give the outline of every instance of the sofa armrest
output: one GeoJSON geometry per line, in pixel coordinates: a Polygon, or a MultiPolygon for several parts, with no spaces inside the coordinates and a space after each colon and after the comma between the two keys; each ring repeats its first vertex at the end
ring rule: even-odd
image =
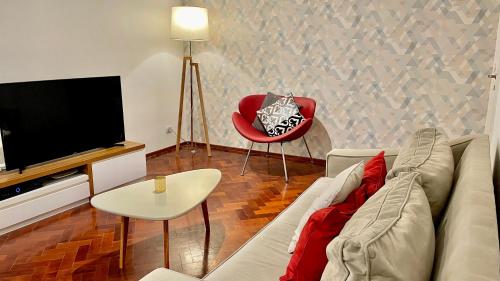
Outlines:
{"type": "Polygon", "coordinates": [[[484,137],[483,135],[475,134],[473,135],[469,135],[463,136],[450,140],[449,143],[453,154],[455,166],[456,168],[461,158],[464,151],[471,141],[477,138],[484,137]]]}
{"type": "Polygon", "coordinates": [[[153,271],[147,275],[143,277],[140,281],[199,281],[202,279],[200,279],[180,273],[164,268],[158,268],[153,271]]]}
{"type": "Polygon", "coordinates": [[[326,177],[334,177],[342,171],[352,165],[359,162],[364,160],[368,160],[376,155],[383,150],[385,151],[385,155],[386,165],[388,170],[391,168],[398,153],[400,149],[389,149],[334,149],[327,154],[326,161],[326,177]]]}

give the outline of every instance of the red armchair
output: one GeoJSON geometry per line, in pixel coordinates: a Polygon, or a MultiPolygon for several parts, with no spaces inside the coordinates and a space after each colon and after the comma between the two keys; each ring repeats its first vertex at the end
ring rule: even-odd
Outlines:
{"type": "Polygon", "coordinates": [[[253,127],[252,124],[256,116],[256,111],[260,109],[266,95],[258,95],[251,95],[244,98],[239,102],[239,112],[234,112],[232,116],[233,123],[237,131],[245,138],[252,142],[251,143],[242,170],[241,175],[244,175],[245,170],[254,142],[268,144],[267,151],[268,153],[270,143],[280,143],[285,175],[285,181],[288,182],[288,178],[285,158],[283,146],[284,142],[292,141],[302,137],[310,157],[312,161],[312,157],[304,135],[311,127],[313,120],[315,111],[316,103],[313,99],[302,97],[294,97],[296,103],[301,106],[300,109],[300,113],[304,116],[305,120],[296,127],[284,134],[279,136],[271,137],[253,127]]]}

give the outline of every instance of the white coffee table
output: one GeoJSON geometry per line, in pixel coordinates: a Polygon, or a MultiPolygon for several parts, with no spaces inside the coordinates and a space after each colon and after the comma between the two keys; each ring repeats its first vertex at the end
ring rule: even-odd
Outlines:
{"type": "Polygon", "coordinates": [[[185,214],[194,208],[201,204],[207,233],[210,231],[207,203],[206,199],[219,183],[221,178],[221,172],[216,169],[199,169],[167,176],[167,191],[163,193],[154,193],[155,186],[154,179],[133,184],[102,193],[95,196],[91,199],[91,204],[96,208],[114,214],[122,216],[121,231],[120,254],[120,260],[119,265],[121,269],[124,268],[126,252],[129,217],[150,220],[159,220],[163,221],[164,231],[164,264],[167,269],[169,266],[169,247],[168,220],[173,219],[185,214]]]}

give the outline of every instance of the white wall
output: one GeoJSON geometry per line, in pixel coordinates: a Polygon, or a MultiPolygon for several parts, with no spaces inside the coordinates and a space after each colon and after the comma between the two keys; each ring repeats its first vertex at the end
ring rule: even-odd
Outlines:
{"type": "Polygon", "coordinates": [[[500,17],[496,37],[496,49],[494,63],[492,73],[497,75],[497,79],[491,82],[490,94],[488,112],[488,116],[485,128],[486,128],[485,133],[490,134],[490,151],[493,173],[493,180],[495,188],[495,196],[497,204],[497,213],[500,213],[500,140],[500,100],[499,96],[500,92],[500,24],[500,17]]]}
{"type": "Polygon", "coordinates": [[[122,82],[126,135],[127,139],[146,143],[148,153],[176,143],[174,135],[165,135],[165,128],[167,124],[175,126],[177,119],[178,96],[182,55],[182,43],[169,39],[170,17],[170,6],[179,5],[180,1],[152,0],[145,1],[129,0],[89,0],[79,1],[57,0],[1,0],[0,5],[0,83],[8,82],[80,77],[115,75],[122,75],[122,82]]]}
{"type": "MultiPolygon", "coordinates": [[[[497,160],[500,154],[500,110],[497,109],[500,108],[500,99],[497,97],[500,92],[500,82],[499,84],[500,76],[500,71],[498,71],[500,68],[500,17],[496,37],[497,39],[495,56],[492,70],[492,74],[497,74],[498,78],[491,80],[489,101],[487,118],[486,120],[485,133],[490,135],[490,140],[491,146],[490,148],[492,164],[493,166],[497,160]]],[[[496,164],[498,170],[499,165],[496,164]]]]}

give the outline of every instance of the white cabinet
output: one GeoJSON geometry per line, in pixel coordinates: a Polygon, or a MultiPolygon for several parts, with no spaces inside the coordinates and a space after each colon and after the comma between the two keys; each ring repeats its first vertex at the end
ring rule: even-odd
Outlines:
{"type": "MultiPolygon", "coordinates": [[[[14,171],[0,174],[0,192],[5,188],[11,188],[17,186],[24,189],[23,184],[35,179],[43,180],[43,186],[34,190],[0,201],[0,235],[63,211],[88,202],[91,195],[91,186],[95,194],[105,191],[135,180],[141,179],[146,176],[146,160],[144,144],[126,141],[120,146],[91,151],[30,167],[21,174],[14,171]],[[66,171],[71,171],[76,168],[79,173],[56,180],[51,180],[50,175],[57,175],[66,171]]],[[[5,194],[9,194],[10,190],[4,190],[5,194]]]]}
{"type": "Polygon", "coordinates": [[[146,164],[145,149],[132,152],[104,160],[92,163],[92,174],[94,190],[94,194],[97,194],[129,182],[146,176],[146,164]]]}
{"type": "Polygon", "coordinates": [[[63,180],[54,182],[36,190],[7,199],[0,202],[0,235],[12,230],[47,217],[47,214],[53,215],[58,212],[63,211],[77,204],[81,204],[87,202],[90,195],[88,179],[88,175],[79,175],[63,180]]]}

